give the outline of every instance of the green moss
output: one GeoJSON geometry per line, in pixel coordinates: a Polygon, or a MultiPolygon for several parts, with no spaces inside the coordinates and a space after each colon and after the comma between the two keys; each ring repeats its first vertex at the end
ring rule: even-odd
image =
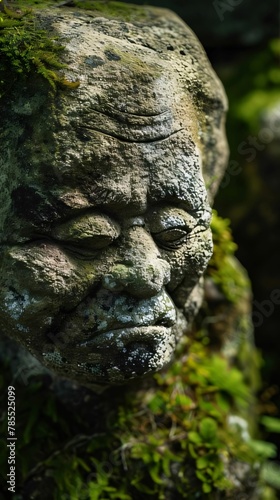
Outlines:
{"type": "MultiPolygon", "coordinates": [[[[144,6],[138,5],[131,5],[124,2],[101,0],[96,1],[94,0],[73,0],[68,6],[72,8],[75,7],[80,9],[87,10],[90,15],[94,17],[105,17],[111,19],[118,19],[129,22],[148,22],[152,14],[144,6]]],[[[61,0],[18,0],[18,3],[22,8],[31,7],[35,9],[40,9],[51,6],[61,5],[61,0]]],[[[67,2],[64,6],[68,7],[67,2]]]]}
{"type": "Polygon", "coordinates": [[[96,16],[100,16],[100,14],[105,17],[119,19],[130,22],[137,21],[145,21],[149,18],[147,12],[143,6],[135,5],[131,5],[116,1],[111,1],[103,0],[105,1],[83,0],[74,0],[74,5],[80,8],[91,11],[92,15],[96,16]]]}
{"type": "MultiPolygon", "coordinates": [[[[12,84],[19,80],[23,80],[36,74],[48,82],[52,90],[59,87],[70,90],[79,87],[79,81],[72,82],[63,77],[61,70],[66,67],[61,61],[61,54],[64,49],[54,35],[42,27],[36,17],[36,11],[41,9],[59,4],[58,0],[49,1],[29,0],[23,2],[19,0],[12,8],[5,8],[0,18],[0,51],[1,59],[0,82],[0,98],[10,92],[12,84]]],[[[148,14],[144,7],[127,5],[121,2],[91,1],[74,0],[72,5],[88,10],[92,16],[102,16],[130,21],[148,21],[148,14]]],[[[144,76],[147,69],[140,60],[135,57],[121,53],[122,63],[127,63],[133,72],[144,76]]]]}
{"type": "Polygon", "coordinates": [[[27,387],[17,386],[17,433],[19,437],[17,444],[18,486],[22,485],[27,481],[31,469],[33,478],[44,476],[53,481],[52,497],[57,498],[114,500],[119,499],[127,500],[138,498],[165,499],[170,488],[176,491],[176,498],[183,499],[208,498],[209,493],[224,492],[235,487],[225,473],[227,462],[238,460],[253,464],[260,459],[250,442],[244,442],[239,430],[230,426],[228,422],[228,413],[243,413],[252,403],[252,397],[240,371],[231,367],[228,361],[219,354],[214,354],[201,340],[208,332],[198,332],[194,341],[186,341],[181,347],[181,357],[166,372],[155,375],[146,388],[114,389],[99,397],[98,404],[94,401],[90,404],[91,411],[96,405],[99,409],[89,417],[87,410],[80,406],[78,412],[70,414],[42,384],[30,383],[27,387]],[[184,355],[188,348],[188,358],[184,355]]]}
{"type": "Polygon", "coordinates": [[[127,66],[128,70],[133,73],[135,78],[141,78],[141,80],[155,79],[161,77],[163,70],[159,65],[154,64],[150,66],[144,61],[140,58],[133,54],[126,51],[121,50],[115,46],[107,44],[104,49],[105,55],[108,54],[116,59],[116,61],[120,61],[122,67],[127,66]]]}
{"type": "Polygon", "coordinates": [[[24,10],[24,9],[28,8],[33,10],[34,11],[43,9],[51,7],[59,6],[62,2],[61,0],[13,0],[11,7],[14,11],[16,7],[17,7],[24,10]]]}
{"type": "Polygon", "coordinates": [[[231,232],[229,226],[231,222],[227,219],[223,219],[218,216],[216,211],[214,209],[211,225],[214,247],[214,251],[208,267],[207,273],[213,280],[215,284],[219,287],[226,298],[232,303],[236,303],[244,298],[244,296],[247,296],[250,289],[250,283],[245,271],[234,257],[237,246],[232,239],[231,232]]]}
{"type": "Polygon", "coordinates": [[[42,29],[32,11],[28,10],[16,11],[10,9],[6,9],[1,15],[0,24],[0,50],[1,58],[0,81],[0,98],[9,93],[13,84],[19,81],[23,81],[32,76],[37,75],[43,78],[49,84],[51,89],[54,90],[58,87],[73,89],[78,86],[80,82],[71,82],[65,79],[58,71],[66,67],[60,62],[60,55],[64,48],[48,31],[42,29]]]}
{"type": "MultiPolygon", "coordinates": [[[[228,414],[233,413],[245,415],[252,403],[251,388],[241,370],[232,367],[227,359],[220,353],[213,353],[209,347],[209,331],[197,331],[193,341],[187,340],[181,347],[180,358],[164,373],[155,375],[144,390],[128,389],[114,390],[100,397],[97,405],[94,397],[90,408],[98,408],[89,416],[82,404],[77,412],[70,413],[56,398],[47,384],[31,382],[24,386],[20,381],[16,381],[17,405],[17,486],[19,490],[30,481],[43,478],[52,483],[49,497],[58,499],[125,500],[141,498],[165,499],[169,490],[175,490],[177,499],[207,498],[216,492],[225,492],[235,486],[226,475],[226,463],[237,459],[253,465],[274,452],[263,444],[244,441],[239,430],[228,425],[228,414]]],[[[38,72],[53,88],[61,81],[58,70],[62,68],[58,55],[64,49],[45,32],[34,25],[33,15],[29,13],[16,19],[5,13],[2,19],[10,25],[2,26],[0,33],[0,49],[5,71],[1,72],[2,95],[8,91],[6,74],[22,79],[38,72]]],[[[236,247],[231,239],[228,222],[214,214],[212,224],[214,244],[214,254],[207,272],[231,303],[237,303],[248,290],[248,279],[234,264],[233,255],[236,247]]],[[[3,408],[6,408],[6,388],[13,376],[6,368],[7,380],[0,379],[3,408]]],[[[1,433],[6,436],[7,420],[7,414],[1,422],[1,433]]],[[[6,466],[6,455],[0,457],[2,471],[6,466]]]]}

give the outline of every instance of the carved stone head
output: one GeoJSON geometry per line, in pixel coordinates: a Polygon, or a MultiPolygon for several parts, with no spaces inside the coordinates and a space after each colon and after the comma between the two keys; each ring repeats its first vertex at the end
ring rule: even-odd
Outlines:
{"type": "Polygon", "coordinates": [[[227,149],[224,134],[225,99],[223,90],[194,34],[177,16],[169,11],[146,7],[144,20],[136,15],[127,21],[82,11],[52,10],[37,15],[42,25],[54,30],[65,46],[64,57],[66,79],[81,81],[77,89],[57,92],[52,98],[38,77],[16,88],[8,104],[1,103],[6,118],[1,134],[2,151],[0,180],[1,226],[0,327],[2,332],[18,341],[51,370],[84,384],[116,384],[157,371],[169,363],[180,339],[200,304],[201,278],[212,252],[210,224],[212,202],[227,159],[227,149]]]}

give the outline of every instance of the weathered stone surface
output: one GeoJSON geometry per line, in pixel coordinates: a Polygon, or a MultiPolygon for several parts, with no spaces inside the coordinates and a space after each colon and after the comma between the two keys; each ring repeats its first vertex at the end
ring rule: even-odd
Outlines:
{"type": "Polygon", "coordinates": [[[87,385],[118,383],[159,370],[170,362],[177,344],[201,302],[201,278],[212,252],[210,224],[212,202],[227,161],[227,150],[224,132],[225,95],[222,88],[194,34],[176,15],[168,11],[146,7],[139,12],[132,9],[130,19],[123,21],[110,15],[69,9],[46,10],[35,14],[38,24],[55,36],[66,46],[61,59],[66,63],[65,76],[69,81],[80,81],[78,89],[59,92],[52,97],[39,77],[15,87],[1,105],[5,117],[1,135],[1,254],[0,328],[2,332],[18,341],[46,366],[58,373],[87,385]]]}

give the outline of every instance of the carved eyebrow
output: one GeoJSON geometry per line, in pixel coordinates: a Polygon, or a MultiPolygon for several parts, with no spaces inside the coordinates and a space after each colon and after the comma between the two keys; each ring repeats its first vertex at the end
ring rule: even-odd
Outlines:
{"type": "Polygon", "coordinates": [[[165,193],[165,195],[159,195],[148,190],[148,203],[152,206],[163,205],[167,203],[175,208],[179,208],[185,211],[189,214],[195,216],[201,214],[201,212],[212,212],[210,206],[205,202],[201,199],[195,200],[195,204],[192,199],[189,193],[185,193],[185,197],[180,196],[180,194],[174,193],[165,193]]]}

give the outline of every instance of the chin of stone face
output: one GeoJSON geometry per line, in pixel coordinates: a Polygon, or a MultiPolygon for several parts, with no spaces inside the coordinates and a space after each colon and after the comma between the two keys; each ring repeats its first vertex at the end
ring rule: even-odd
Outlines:
{"type": "Polygon", "coordinates": [[[161,370],[171,362],[182,337],[188,334],[189,326],[201,303],[203,274],[212,253],[212,240],[210,228],[211,206],[227,160],[227,149],[224,131],[226,101],[223,89],[195,35],[177,16],[168,10],[127,5],[127,17],[115,17],[108,13],[66,8],[34,11],[37,25],[64,46],[58,56],[65,67],[55,72],[65,82],[54,91],[47,80],[34,71],[24,81],[16,79],[8,95],[4,94],[0,102],[3,119],[1,130],[1,256],[0,327],[4,334],[16,340],[50,370],[83,384],[120,384],[161,370]]]}

